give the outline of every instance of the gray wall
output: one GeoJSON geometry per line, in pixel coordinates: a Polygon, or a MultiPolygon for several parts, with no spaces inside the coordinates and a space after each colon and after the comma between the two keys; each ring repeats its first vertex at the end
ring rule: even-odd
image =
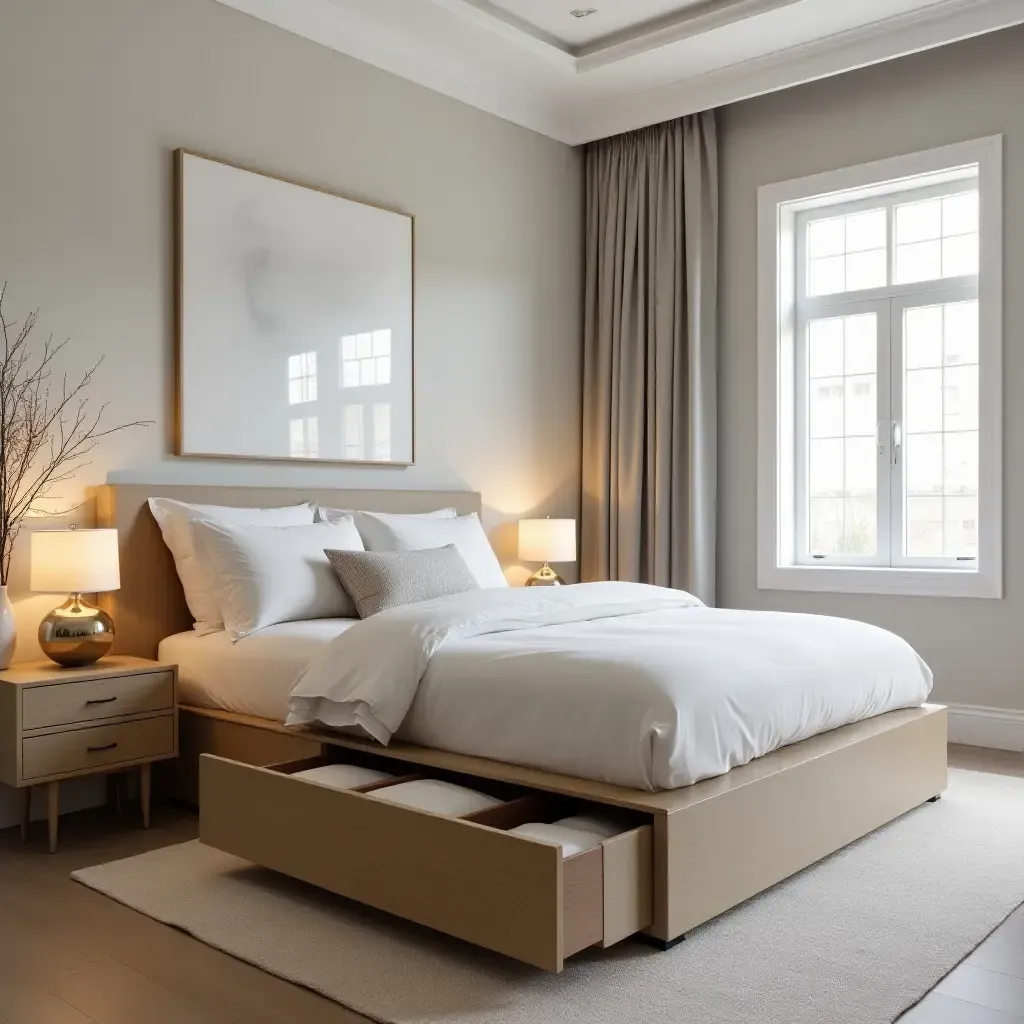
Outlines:
{"type": "Polygon", "coordinates": [[[724,108],[720,116],[722,240],[720,271],[721,343],[719,421],[720,434],[719,601],[726,606],[835,614],[877,623],[902,635],[920,651],[936,673],[936,697],[949,702],[1024,709],[1024,537],[1017,528],[1024,513],[1024,406],[1015,397],[1024,378],[1024,98],[1024,28],[1016,28],[724,108]],[[1004,514],[1005,599],[1001,601],[814,594],[757,590],[756,582],[756,192],[760,185],[996,133],[1005,135],[1005,337],[1004,514]]]}
{"type": "MultiPolygon", "coordinates": [[[[582,177],[579,152],[206,0],[1,0],[0,22],[0,280],[8,280],[8,318],[41,306],[39,331],[74,339],[62,366],[74,374],[105,355],[93,392],[96,402],[110,401],[109,420],[154,419],[153,427],[113,437],[62,495],[76,501],[89,485],[111,480],[412,488],[464,488],[482,491],[490,534],[504,562],[514,561],[514,521],[525,512],[576,515],[579,485],[582,177]],[[179,145],[416,214],[417,465],[406,471],[175,459],[169,454],[172,399],[172,150],[179,145]]],[[[39,617],[55,601],[26,595],[27,569],[23,549],[12,574],[24,655],[37,655],[33,637],[39,617]]]]}

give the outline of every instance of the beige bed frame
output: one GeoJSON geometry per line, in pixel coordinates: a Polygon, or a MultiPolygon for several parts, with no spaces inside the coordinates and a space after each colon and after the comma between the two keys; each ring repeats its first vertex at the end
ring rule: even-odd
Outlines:
{"type": "MultiPolygon", "coordinates": [[[[789,746],[724,775],[684,789],[654,794],[396,742],[386,748],[324,731],[286,729],[277,722],[188,705],[181,708],[179,757],[161,779],[165,791],[200,804],[202,840],[244,858],[546,969],[560,970],[566,957],[592,944],[606,945],[639,931],[667,947],[698,926],[942,793],[946,786],[946,710],[930,705],[883,715],[789,746]],[[300,767],[340,760],[384,766],[397,775],[426,775],[468,780],[479,788],[493,787],[507,801],[496,816],[457,821],[389,805],[363,792],[341,792],[291,777],[300,767]],[[586,854],[562,861],[556,848],[507,834],[511,826],[595,805],[614,806],[631,817],[632,829],[586,854]]],[[[452,504],[461,514],[480,510],[480,497],[472,493],[130,485],[100,487],[97,496],[97,522],[120,532],[122,589],[105,600],[117,623],[117,651],[154,658],[159,640],[192,624],[169,555],[146,505],[148,496],[239,506],[283,505],[308,499],[334,506],[415,513],[452,504]]]]}

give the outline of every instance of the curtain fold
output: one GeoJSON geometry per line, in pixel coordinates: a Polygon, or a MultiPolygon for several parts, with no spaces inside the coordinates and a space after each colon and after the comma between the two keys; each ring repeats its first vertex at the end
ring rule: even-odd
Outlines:
{"type": "Polygon", "coordinates": [[[583,410],[582,578],[639,581],[688,590],[709,603],[714,601],[717,446],[716,371],[716,320],[718,240],[718,169],[714,113],[707,112],[592,143],[586,152],[586,271],[583,410]]]}

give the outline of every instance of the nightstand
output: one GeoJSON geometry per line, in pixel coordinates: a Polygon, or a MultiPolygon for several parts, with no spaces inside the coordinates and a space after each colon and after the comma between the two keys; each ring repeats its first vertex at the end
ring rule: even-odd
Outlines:
{"type": "Polygon", "coordinates": [[[31,788],[45,785],[47,792],[50,853],[57,850],[60,781],[139,767],[143,826],[149,828],[152,763],[178,756],[178,729],[176,699],[177,666],[132,657],[111,656],[85,668],[65,669],[49,661],[20,664],[0,673],[0,783],[19,789],[22,802],[22,841],[27,841],[31,788]]]}

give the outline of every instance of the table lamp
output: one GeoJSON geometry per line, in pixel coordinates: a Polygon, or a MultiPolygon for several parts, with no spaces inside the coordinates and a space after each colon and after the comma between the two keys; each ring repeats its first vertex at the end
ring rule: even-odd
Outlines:
{"type": "Polygon", "coordinates": [[[114,639],[114,624],[107,613],[83,600],[82,595],[116,590],[120,588],[117,530],[111,529],[72,529],[36,531],[30,535],[30,589],[39,593],[69,593],[67,600],[44,618],[39,627],[39,643],[45,655],[58,664],[68,667],[88,666],[108,653],[114,639]]]}
{"type": "Polygon", "coordinates": [[[576,558],[576,521],[572,519],[544,519],[520,519],[518,553],[521,561],[543,562],[543,566],[527,582],[526,586],[562,586],[565,581],[549,567],[549,562],[574,562],[576,558]]]}

